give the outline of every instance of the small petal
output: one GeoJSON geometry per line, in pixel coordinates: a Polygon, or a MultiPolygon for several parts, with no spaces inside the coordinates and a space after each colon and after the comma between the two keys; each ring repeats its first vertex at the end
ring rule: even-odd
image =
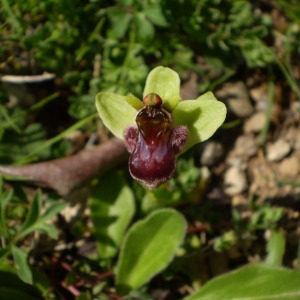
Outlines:
{"type": "Polygon", "coordinates": [[[159,66],[161,67],[157,67],[150,72],[147,78],[143,96],[144,97],[149,94],[154,93],[158,95],[162,98],[163,102],[163,107],[171,112],[175,107],[180,100],[180,80],[179,76],[176,72],[169,68],[163,67],[159,66]]]}
{"type": "Polygon", "coordinates": [[[134,94],[129,93],[126,97],[126,101],[134,108],[138,111],[138,110],[142,109],[142,108],[144,105],[142,101],[133,95],[134,94]]]}
{"type": "Polygon", "coordinates": [[[127,127],[124,132],[124,142],[126,147],[130,154],[131,153],[132,153],[136,147],[137,142],[138,138],[139,130],[138,132],[138,127],[135,125],[131,125],[127,127]]]}
{"type": "Polygon", "coordinates": [[[169,143],[171,148],[173,149],[175,155],[180,153],[187,141],[188,135],[188,130],[186,126],[177,126],[171,129],[173,130],[171,131],[169,143]]]}
{"type": "Polygon", "coordinates": [[[211,137],[214,133],[221,125],[224,121],[226,116],[226,108],[224,104],[216,99],[213,94],[213,93],[209,92],[194,100],[186,100],[179,102],[174,111],[173,112],[174,121],[174,125],[186,125],[188,128],[188,140],[184,148],[184,151],[188,150],[192,146],[205,140],[211,137]]]}
{"type": "MultiPolygon", "coordinates": [[[[127,96],[121,96],[113,93],[105,92],[101,92],[96,95],[96,107],[98,111],[99,115],[103,122],[106,127],[117,137],[124,140],[123,132],[124,134],[124,129],[130,125],[135,123],[135,118],[138,111],[132,106],[128,100],[127,96]]],[[[138,101],[132,100],[136,103],[138,101]]]]}

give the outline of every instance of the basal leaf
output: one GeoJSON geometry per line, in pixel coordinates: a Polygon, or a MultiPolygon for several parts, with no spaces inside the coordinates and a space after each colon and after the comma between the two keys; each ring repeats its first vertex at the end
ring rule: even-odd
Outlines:
{"type": "Polygon", "coordinates": [[[226,109],[225,105],[221,102],[216,100],[212,93],[209,92],[195,100],[187,100],[179,102],[174,111],[173,110],[174,121],[174,125],[187,125],[189,132],[187,145],[186,143],[185,147],[185,151],[186,150],[194,145],[203,141],[211,137],[214,133],[224,121],[226,116],[226,109]]]}
{"type": "Polygon", "coordinates": [[[20,291],[16,288],[18,287],[14,288],[0,287],[0,296],[1,300],[10,300],[14,299],[31,300],[40,300],[43,298],[41,297],[35,297],[25,293],[26,292],[20,291]]]}
{"type": "Polygon", "coordinates": [[[159,66],[152,70],[149,74],[147,78],[146,83],[143,94],[143,97],[151,93],[156,93],[161,97],[163,101],[163,105],[167,110],[172,111],[180,99],[180,80],[179,76],[176,72],[169,68],[159,66]]]}
{"type": "Polygon", "coordinates": [[[26,300],[31,300],[44,299],[38,289],[34,285],[27,284],[18,277],[15,273],[15,269],[12,269],[12,266],[5,263],[2,263],[0,267],[0,300],[20,300],[18,299],[26,300]]]}
{"type": "Polygon", "coordinates": [[[106,127],[118,138],[123,139],[123,133],[126,127],[131,124],[135,124],[135,117],[138,111],[130,105],[126,100],[126,96],[121,96],[113,93],[105,92],[101,92],[96,95],[96,107],[98,111],[100,117],[106,127]]]}
{"type": "Polygon", "coordinates": [[[173,257],[177,248],[181,243],[184,237],[186,229],[186,222],[182,215],[173,209],[162,209],[154,212],[145,219],[134,224],[129,230],[124,240],[121,250],[116,272],[116,278],[118,290],[121,294],[125,294],[129,291],[137,288],[149,281],[153,276],[165,268],[169,264],[173,257]]]}
{"type": "Polygon", "coordinates": [[[134,196],[131,190],[123,178],[122,175],[116,172],[108,173],[100,179],[100,182],[92,187],[92,194],[89,201],[90,210],[94,226],[94,233],[96,240],[100,258],[104,259],[113,257],[117,252],[124,236],[125,231],[135,211],[134,196]]]}
{"type": "Polygon", "coordinates": [[[293,300],[300,299],[300,272],[294,271],[280,267],[276,267],[265,264],[251,264],[216,278],[208,282],[200,291],[189,297],[185,298],[185,300],[225,300],[276,300],[280,299],[289,300],[293,300]]]}

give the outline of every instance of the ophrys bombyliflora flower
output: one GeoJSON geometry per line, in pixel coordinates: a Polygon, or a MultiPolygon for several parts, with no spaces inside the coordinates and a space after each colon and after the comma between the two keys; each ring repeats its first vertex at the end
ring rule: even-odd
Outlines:
{"type": "Polygon", "coordinates": [[[131,94],[124,96],[106,92],[99,93],[96,97],[96,105],[99,115],[106,127],[117,137],[124,140],[127,148],[131,154],[129,160],[129,169],[132,176],[147,188],[154,188],[165,182],[173,176],[176,166],[176,156],[194,145],[207,139],[212,135],[224,121],[226,114],[226,108],[224,104],[216,99],[210,91],[195,100],[180,100],[180,80],[178,74],[169,68],[157,67],[149,73],[144,91],[143,102],[131,94]]]}

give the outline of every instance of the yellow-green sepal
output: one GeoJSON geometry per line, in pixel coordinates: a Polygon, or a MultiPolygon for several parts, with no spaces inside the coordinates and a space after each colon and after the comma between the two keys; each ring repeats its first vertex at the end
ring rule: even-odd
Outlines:
{"type": "Polygon", "coordinates": [[[131,100],[137,105],[137,101],[131,99],[128,102],[127,96],[121,96],[113,93],[107,92],[101,92],[96,95],[96,107],[99,115],[105,126],[117,137],[121,139],[124,139],[123,135],[125,128],[132,124],[135,124],[135,118],[138,111],[130,104],[131,100]]]}
{"type": "Polygon", "coordinates": [[[226,115],[226,108],[224,104],[216,99],[212,92],[207,92],[207,93],[199,97],[195,100],[186,100],[179,102],[173,112],[174,121],[174,125],[184,125],[188,127],[188,140],[184,148],[184,151],[196,144],[204,141],[211,137],[217,129],[221,126],[225,119],[226,115]]]}

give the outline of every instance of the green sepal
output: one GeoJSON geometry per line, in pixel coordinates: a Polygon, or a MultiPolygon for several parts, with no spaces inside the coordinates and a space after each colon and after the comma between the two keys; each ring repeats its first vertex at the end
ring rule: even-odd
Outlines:
{"type": "Polygon", "coordinates": [[[145,88],[144,87],[143,97],[151,93],[157,94],[162,98],[163,102],[163,107],[171,112],[175,107],[180,100],[181,99],[180,94],[180,79],[178,74],[170,68],[159,66],[152,70],[149,74],[147,78],[145,88]]]}
{"type": "Polygon", "coordinates": [[[224,104],[215,98],[212,92],[208,92],[194,100],[186,100],[179,102],[173,112],[174,122],[174,126],[183,125],[188,126],[188,140],[184,148],[183,152],[187,150],[194,145],[210,138],[214,133],[221,125],[224,121],[226,116],[226,108],[224,104]]]}
{"type": "Polygon", "coordinates": [[[128,101],[128,96],[121,96],[113,93],[107,92],[101,92],[96,95],[96,107],[100,117],[106,127],[117,137],[124,140],[123,133],[126,127],[131,124],[135,124],[135,117],[138,111],[133,107],[131,102],[138,103],[131,96],[128,101]]]}

